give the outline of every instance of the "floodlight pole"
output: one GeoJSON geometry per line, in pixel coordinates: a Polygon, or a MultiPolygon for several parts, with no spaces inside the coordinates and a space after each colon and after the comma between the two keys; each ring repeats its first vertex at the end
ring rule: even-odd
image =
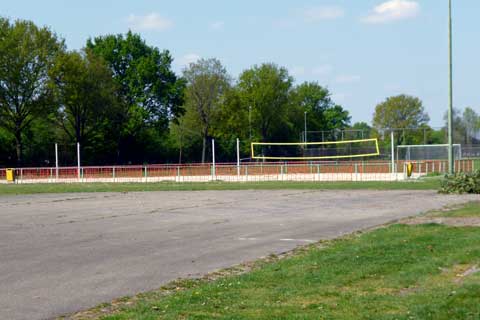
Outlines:
{"type": "Polygon", "coordinates": [[[304,142],[307,143],[307,111],[305,111],[304,114],[304,142]]]}
{"type": "Polygon", "coordinates": [[[453,43],[452,36],[452,0],[449,0],[449,16],[448,20],[449,26],[449,95],[448,118],[448,164],[449,166],[448,170],[450,174],[454,174],[454,166],[453,143],[453,51],[452,46],[453,48],[452,41],[453,43]]]}
{"type": "Polygon", "coordinates": [[[249,107],[249,134],[250,142],[252,142],[252,131],[251,116],[252,107],[250,105],[249,107]]]}

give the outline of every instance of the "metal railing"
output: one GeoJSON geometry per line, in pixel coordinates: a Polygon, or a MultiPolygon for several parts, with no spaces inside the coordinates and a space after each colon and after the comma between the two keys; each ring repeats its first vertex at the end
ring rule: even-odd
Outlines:
{"type": "MultiPolygon", "coordinates": [[[[64,183],[87,182],[159,182],[163,181],[180,182],[197,182],[220,181],[232,182],[263,181],[394,181],[407,179],[406,168],[407,163],[413,163],[412,178],[416,178],[430,174],[442,174],[448,172],[448,162],[444,160],[433,160],[431,161],[397,161],[393,169],[391,163],[387,161],[374,162],[370,161],[348,162],[310,162],[300,163],[296,162],[284,163],[244,163],[240,165],[228,163],[220,164],[158,165],[102,166],[69,167],[19,168],[14,169],[16,183],[64,183]]],[[[456,160],[456,171],[473,172],[480,164],[477,160],[456,160]]],[[[6,183],[6,169],[0,169],[0,183],[6,183]]]]}

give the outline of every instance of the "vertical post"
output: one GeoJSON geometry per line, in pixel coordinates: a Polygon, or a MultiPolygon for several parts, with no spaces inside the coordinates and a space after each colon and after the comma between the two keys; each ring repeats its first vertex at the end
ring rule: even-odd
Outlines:
{"type": "Polygon", "coordinates": [[[55,159],[56,173],[56,177],[57,181],[59,177],[59,171],[58,154],[58,145],[59,144],[55,143],[55,159]]]}
{"type": "Polygon", "coordinates": [[[77,164],[78,178],[80,181],[81,177],[81,172],[80,168],[81,164],[80,151],[80,144],[81,143],[77,142],[77,164]]]}
{"type": "Polygon", "coordinates": [[[249,138],[251,143],[252,141],[252,131],[251,116],[252,107],[250,105],[249,107],[249,138]]]}
{"type": "Polygon", "coordinates": [[[391,135],[391,172],[394,173],[395,171],[395,153],[394,136],[394,131],[392,128],[391,135]]]}
{"type": "Polygon", "coordinates": [[[212,177],[214,181],[216,176],[215,157],[215,141],[216,140],[212,139],[212,177]]]}
{"type": "Polygon", "coordinates": [[[448,170],[449,174],[454,174],[454,166],[453,143],[453,90],[453,64],[452,25],[452,0],[449,0],[448,26],[449,30],[449,83],[449,95],[448,118],[448,158],[449,166],[448,170]]]}
{"type": "Polygon", "coordinates": [[[307,113],[305,110],[304,115],[304,142],[307,143],[307,113]]]}
{"type": "Polygon", "coordinates": [[[237,177],[241,176],[240,175],[240,142],[238,138],[236,140],[237,156],[237,177]]]}

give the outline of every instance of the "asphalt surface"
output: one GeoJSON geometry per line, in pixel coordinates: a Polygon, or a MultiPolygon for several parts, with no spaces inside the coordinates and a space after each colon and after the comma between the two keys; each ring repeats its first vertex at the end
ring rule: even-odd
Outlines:
{"type": "Polygon", "coordinates": [[[432,191],[282,191],[209,191],[187,192],[111,193],[15,196],[0,196],[0,319],[47,319],[88,308],[115,298],[157,288],[163,284],[179,277],[195,276],[274,253],[283,252],[311,242],[334,237],[448,205],[480,199],[478,196],[441,196],[432,191]]]}

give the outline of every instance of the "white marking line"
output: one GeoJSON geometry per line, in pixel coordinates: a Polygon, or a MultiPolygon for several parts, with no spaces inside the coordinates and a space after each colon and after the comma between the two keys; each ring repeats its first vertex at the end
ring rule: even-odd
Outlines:
{"type": "Polygon", "coordinates": [[[238,238],[238,240],[245,241],[255,241],[259,239],[255,238],[238,238]]]}

